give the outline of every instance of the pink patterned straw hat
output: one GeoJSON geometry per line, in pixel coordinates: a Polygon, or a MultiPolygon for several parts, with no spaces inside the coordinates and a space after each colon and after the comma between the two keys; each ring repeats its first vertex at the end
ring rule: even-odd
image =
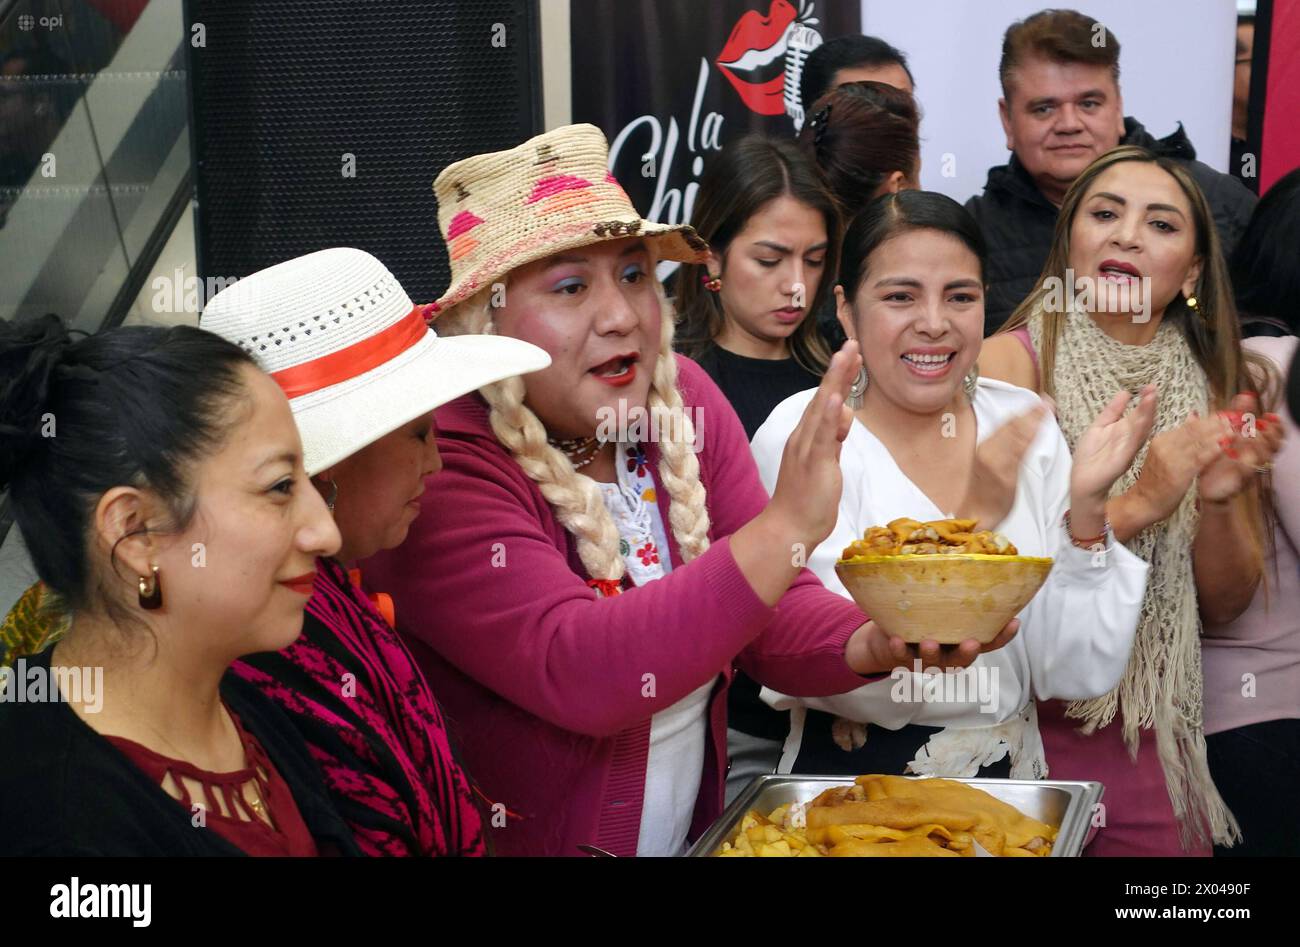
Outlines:
{"type": "Polygon", "coordinates": [[[564,127],[539,135],[512,149],[473,156],[448,166],[433,183],[439,209],[439,226],[446,243],[453,275],[449,289],[432,307],[436,314],[445,311],[503,278],[511,269],[556,253],[602,241],[639,236],[654,244],[659,259],[698,263],[706,261],[708,245],[690,226],[655,223],[642,219],[608,168],[608,145],[600,129],[587,123],[564,127]]]}

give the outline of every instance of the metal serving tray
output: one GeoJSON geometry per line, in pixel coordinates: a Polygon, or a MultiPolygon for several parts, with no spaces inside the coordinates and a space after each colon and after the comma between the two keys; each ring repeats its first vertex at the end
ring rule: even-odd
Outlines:
{"type": "MultiPolygon", "coordinates": [[[[1093,781],[1017,780],[989,778],[967,778],[954,780],[976,787],[1015,807],[1028,816],[1058,828],[1058,834],[1050,857],[1076,857],[1080,855],[1089,830],[1092,814],[1104,791],[1103,784],[1093,781]]],[[[781,805],[798,801],[809,802],[827,788],[853,785],[854,777],[838,776],[765,775],[757,778],[733,802],[687,853],[687,857],[709,857],[736,831],[744,815],[753,808],[767,814],[781,805]]]]}

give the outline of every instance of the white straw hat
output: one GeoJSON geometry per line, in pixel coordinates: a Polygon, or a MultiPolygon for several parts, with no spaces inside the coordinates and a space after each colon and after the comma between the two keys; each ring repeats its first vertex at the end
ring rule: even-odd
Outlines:
{"type": "Polygon", "coordinates": [[[209,300],[201,317],[200,326],[241,346],[285,389],[302,438],[306,471],[313,476],[410,421],[455,398],[497,380],[546,368],[551,359],[543,349],[519,340],[493,336],[438,337],[426,322],[427,306],[415,306],[395,278],[374,256],[354,248],[330,248],[286,261],[253,274],[225,288],[209,300]]]}

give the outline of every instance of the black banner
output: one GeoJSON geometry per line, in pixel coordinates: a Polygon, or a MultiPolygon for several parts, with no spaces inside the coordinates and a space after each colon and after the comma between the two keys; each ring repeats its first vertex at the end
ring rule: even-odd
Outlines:
{"type": "Polygon", "coordinates": [[[793,137],[804,120],[799,102],[799,83],[806,54],[826,39],[860,31],[860,5],[852,0],[571,0],[572,120],[600,126],[611,143],[611,169],[646,219],[672,223],[688,222],[705,160],[729,141],[753,131],[793,137]]]}

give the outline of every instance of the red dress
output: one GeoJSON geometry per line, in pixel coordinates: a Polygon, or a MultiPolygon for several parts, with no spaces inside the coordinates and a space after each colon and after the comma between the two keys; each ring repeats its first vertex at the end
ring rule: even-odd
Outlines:
{"type": "Polygon", "coordinates": [[[204,821],[195,827],[204,825],[249,856],[280,856],[313,857],[319,854],[315,841],[304,822],[288,787],[256,739],[244,729],[238,717],[227,708],[245,749],[246,766],[238,771],[215,773],[200,769],[184,761],[169,758],[129,739],[113,736],[105,738],[160,786],[169,773],[182,796],[177,802],[197,818],[201,806],[204,821]],[[258,817],[243,794],[243,789],[250,781],[255,784],[258,796],[268,811],[274,829],[258,817]],[[200,783],[205,798],[196,802],[190,794],[186,779],[200,783]]]}

